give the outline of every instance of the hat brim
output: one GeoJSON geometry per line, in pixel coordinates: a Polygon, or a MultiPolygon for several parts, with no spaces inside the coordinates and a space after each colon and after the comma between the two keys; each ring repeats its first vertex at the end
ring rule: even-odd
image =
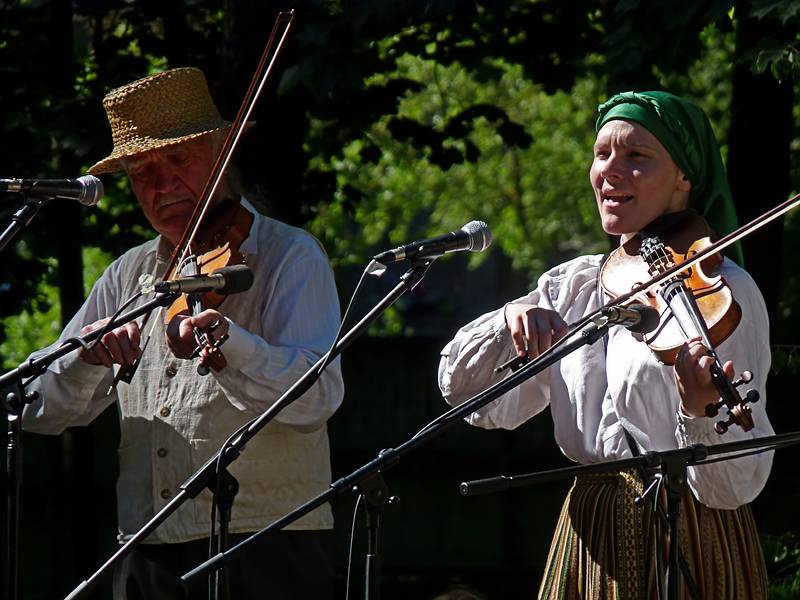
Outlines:
{"type": "MultiPolygon", "coordinates": [[[[172,138],[139,138],[127,145],[114,148],[111,154],[90,167],[87,172],[93,175],[108,174],[123,171],[124,167],[120,159],[129,158],[149,151],[171,146],[218,132],[225,131],[230,128],[231,122],[224,126],[172,138]]],[[[248,121],[244,127],[248,128],[255,124],[255,121],[248,121]]]]}

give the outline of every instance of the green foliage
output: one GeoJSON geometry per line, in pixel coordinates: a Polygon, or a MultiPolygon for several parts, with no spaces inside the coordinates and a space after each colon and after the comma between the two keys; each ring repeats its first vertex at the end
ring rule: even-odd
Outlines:
{"type": "MultiPolygon", "coordinates": [[[[60,317],[60,305],[57,287],[51,284],[43,283],[37,287],[37,293],[29,308],[25,309],[18,314],[3,318],[0,322],[7,336],[0,344],[0,355],[3,361],[2,369],[10,369],[16,367],[32,352],[45,347],[57,339],[62,328],[60,317]]],[[[55,261],[50,261],[49,268],[55,268],[55,261]]]]}
{"type": "MultiPolygon", "coordinates": [[[[7,335],[6,339],[0,344],[0,355],[3,369],[10,369],[18,365],[34,351],[47,347],[57,339],[62,329],[60,318],[60,301],[57,287],[51,284],[43,283],[37,287],[37,296],[31,307],[17,314],[3,318],[0,322],[7,335]]],[[[112,260],[112,255],[95,247],[85,247],[83,252],[85,292],[87,295],[93,284],[112,260]]],[[[50,271],[58,268],[57,261],[52,259],[45,261],[50,271]]]]}
{"type": "Polygon", "coordinates": [[[654,76],[653,66],[666,73],[681,73],[688,63],[696,59],[701,51],[701,38],[697,34],[709,24],[725,18],[730,2],[711,0],[704,2],[644,2],[640,0],[618,0],[609,3],[596,21],[603,34],[603,52],[606,58],[605,66],[607,71],[611,92],[637,87],[657,85],[658,81],[654,76]]]}
{"type": "Polygon", "coordinates": [[[800,596],[800,541],[795,533],[788,533],[771,537],[761,540],[770,581],[769,596],[770,600],[792,600],[800,596]]]}
{"type": "Polygon", "coordinates": [[[710,23],[699,33],[700,53],[694,60],[689,62],[685,70],[668,72],[656,66],[654,71],[660,83],[664,88],[699,104],[707,114],[715,132],[724,160],[727,154],[727,140],[730,127],[730,117],[735,39],[734,32],[723,28],[717,23],[710,23]]]}
{"type": "Polygon", "coordinates": [[[775,17],[779,19],[784,23],[795,17],[800,16],[800,1],[796,0],[753,0],[752,5],[752,15],[760,19],[768,17],[775,17]]]}
{"type": "Polygon", "coordinates": [[[757,39],[743,55],[752,65],[753,72],[762,72],[769,71],[776,79],[798,79],[800,75],[800,3],[796,0],[753,0],[751,12],[752,17],[758,19],[772,28],[772,34],[757,39]]]}
{"type": "MultiPolygon", "coordinates": [[[[730,1],[670,4],[623,0],[609,2],[429,0],[382,3],[295,0],[298,19],[268,117],[257,116],[261,129],[281,140],[278,150],[256,153],[253,173],[268,194],[303,207],[301,216],[326,243],[337,266],[362,264],[375,248],[459,227],[468,219],[483,218],[495,232],[495,252],[501,252],[530,279],[548,265],[572,255],[605,249],[586,178],[596,104],[606,96],[606,88],[629,83],[663,85],[697,100],[707,109],[722,140],[728,127],[733,26],[730,1]]],[[[217,96],[229,103],[228,83],[237,83],[251,67],[231,50],[262,46],[264,34],[251,25],[274,16],[275,7],[254,3],[221,3],[216,0],[117,2],[78,1],[70,5],[46,2],[3,4],[0,22],[0,64],[7,81],[21,82],[13,90],[0,90],[6,118],[0,129],[9,142],[2,158],[10,174],[51,176],[82,170],[111,149],[100,101],[106,90],[168,66],[202,65],[217,96]],[[57,64],[36,49],[55,46],[57,64]],[[58,86],[51,82],[54,66],[58,72],[58,86]]],[[[48,259],[62,252],[60,222],[46,214],[32,227],[58,235],[24,235],[0,280],[16,282],[0,289],[2,315],[53,305],[51,294],[37,291],[37,284],[54,284],[56,272],[48,259]]],[[[114,255],[152,235],[131,197],[125,178],[107,178],[104,205],[83,215],[81,238],[114,255]]],[[[752,17],[780,21],[790,30],[798,18],[797,3],[760,0],[753,4],[752,17]]],[[[777,38],[783,58],[753,50],[753,65],[793,64],[793,36],[777,38]]],[[[486,259],[485,254],[471,256],[473,266],[486,259]]]]}
{"type": "MultiPolygon", "coordinates": [[[[480,81],[460,64],[445,65],[408,55],[399,58],[397,72],[371,79],[369,85],[383,85],[387,78],[396,77],[418,81],[422,88],[404,96],[396,116],[382,118],[330,160],[316,157],[311,166],[335,175],[336,187],[334,200],[320,207],[309,227],[322,238],[338,265],[364,263],[375,247],[455,229],[470,219],[484,219],[492,227],[498,250],[509,256],[514,267],[534,278],[550,262],[581,251],[601,250],[606,242],[596,222],[596,210],[588,182],[596,104],[602,95],[600,82],[590,77],[579,81],[569,93],[546,94],[542,87],[525,78],[523,68],[495,59],[491,68],[500,75],[496,81],[480,81]]],[[[486,253],[471,256],[473,266],[486,259],[486,253]]]]}

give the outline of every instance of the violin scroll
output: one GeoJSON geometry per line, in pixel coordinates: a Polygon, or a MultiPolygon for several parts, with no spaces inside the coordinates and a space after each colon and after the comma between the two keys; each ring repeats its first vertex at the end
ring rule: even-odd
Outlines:
{"type": "Polygon", "coordinates": [[[679,350],[687,340],[698,338],[712,358],[711,373],[712,382],[720,396],[720,401],[706,407],[706,416],[715,417],[723,405],[728,409],[728,419],[714,424],[719,435],[725,433],[731,424],[738,424],[745,432],[753,428],[752,412],[748,404],[758,400],[758,392],[750,391],[743,400],[735,388],[753,378],[747,371],[735,382],[729,382],[714,348],[729,337],[741,321],[742,312],[724,278],[713,273],[723,260],[720,254],[712,254],[687,269],[676,271],[676,267],[705,252],[710,247],[713,234],[702,217],[688,211],[682,215],[664,215],[660,224],[654,222],[637,235],[628,240],[610,255],[601,268],[600,282],[604,290],[614,298],[628,298],[635,289],[635,298],[654,307],[660,315],[659,327],[642,338],[662,364],[674,365],[679,350]],[[641,283],[673,272],[651,289],[641,283]]]}
{"type": "Polygon", "coordinates": [[[727,407],[728,411],[728,419],[718,421],[714,427],[716,432],[721,435],[729,430],[730,425],[739,424],[745,432],[753,428],[752,411],[748,405],[757,402],[760,398],[758,391],[753,389],[748,390],[743,400],[736,388],[751,381],[753,377],[751,371],[743,371],[739,378],[730,383],[716,361],[711,367],[712,381],[720,394],[720,401],[706,406],[706,416],[712,418],[718,416],[720,408],[727,407]]]}

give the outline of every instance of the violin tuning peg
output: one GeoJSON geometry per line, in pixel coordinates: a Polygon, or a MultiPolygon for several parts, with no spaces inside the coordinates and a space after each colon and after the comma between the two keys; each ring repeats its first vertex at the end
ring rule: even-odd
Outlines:
{"type": "Polygon", "coordinates": [[[760,395],[758,391],[753,389],[747,390],[743,403],[755,403],[759,401],[760,395]]]}
{"type": "Polygon", "coordinates": [[[732,382],[733,387],[739,387],[740,385],[749,383],[753,379],[753,375],[751,371],[746,370],[741,373],[739,377],[732,382]]]}
{"type": "Polygon", "coordinates": [[[727,421],[718,421],[714,426],[715,431],[720,435],[722,435],[727,432],[729,427],[733,422],[732,418],[727,421]]]}
{"type": "Polygon", "coordinates": [[[706,417],[712,418],[717,416],[719,412],[719,409],[722,404],[722,402],[718,403],[711,403],[705,406],[705,411],[706,417]]]}

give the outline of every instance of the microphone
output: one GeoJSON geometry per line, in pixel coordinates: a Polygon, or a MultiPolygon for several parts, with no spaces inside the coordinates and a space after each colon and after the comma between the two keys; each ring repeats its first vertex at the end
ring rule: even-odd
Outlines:
{"type": "Polygon", "coordinates": [[[491,231],[488,225],[481,221],[470,221],[459,230],[445,235],[404,245],[384,252],[373,257],[375,261],[385,264],[408,259],[421,258],[436,258],[446,253],[462,251],[481,252],[490,246],[492,239],[491,231]]]}
{"type": "Polygon", "coordinates": [[[252,286],[254,279],[252,271],[245,265],[234,265],[215,270],[211,275],[201,275],[175,279],[176,280],[158,282],[153,287],[155,292],[201,293],[214,291],[223,295],[233,294],[246,291],[252,286]]]}
{"type": "Polygon", "coordinates": [[[22,193],[28,195],[37,197],[70,199],[79,201],[83,206],[95,206],[102,197],[104,189],[101,180],[91,174],[74,179],[56,179],[52,180],[40,179],[0,179],[0,192],[22,193]]]}
{"type": "Polygon", "coordinates": [[[658,311],[654,308],[640,303],[634,303],[627,306],[613,306],[606,308],[601,311],[602,315],[606,318],[608,323],[621,325],[636,333],[645,334],[650,332],[657,328],[659,324],[660,318],[658,311]]]}

